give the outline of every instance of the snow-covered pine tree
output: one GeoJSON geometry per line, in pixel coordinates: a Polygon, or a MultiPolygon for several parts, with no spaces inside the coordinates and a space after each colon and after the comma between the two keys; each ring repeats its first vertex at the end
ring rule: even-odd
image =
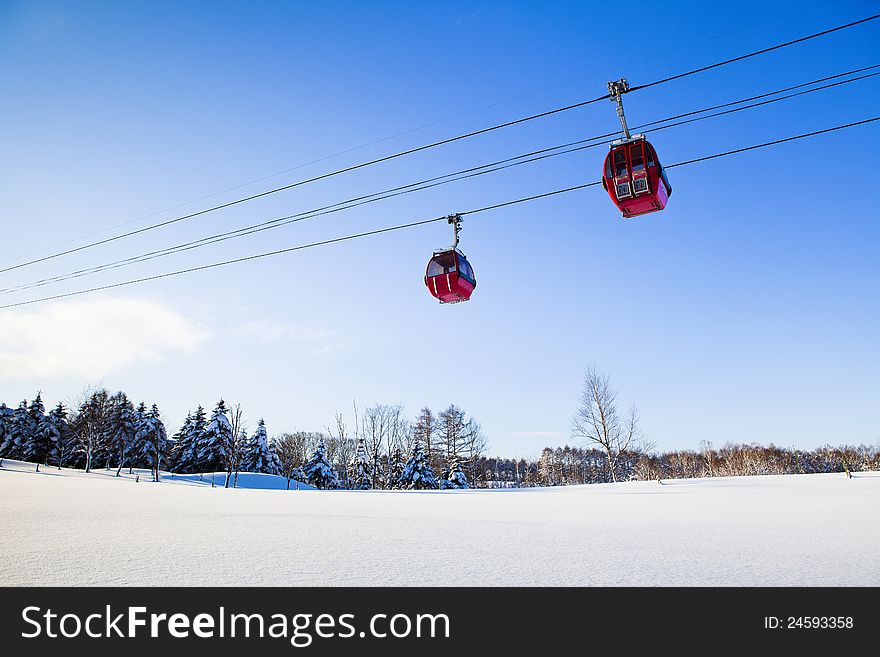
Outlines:
{"type": "Polygon", "coordinates": [[[94,424],[95,438],[91,460],[93,465],[102,463],[107,471],[119,456],[114,441],[114,430],[113,423],[116,399],[119,393],[111,396],[105,388],[94,392],[89,402],[90,412],[94,417],[94,424]]]}
{"type": "Polygon", "coordinates": [[[23,459],[24,446],[30,438],[31,434],[31,423],[26,400],[23,400],[13,413],[7,424],[5,440],[0,448],[0,455],[6,458],[15,459],[23,459]]]}
{"type": "Polygon", "coordinates": [[[45,409],[40,390],[38,391],[34,399],[30,404],[28,408],[28,414],[30,418],[32,430],[36,432],[38,431],[45,418],[45,409]]]}
{"type": "Polygon", "coordinates": [[[303,467],[295,467],[290,471],[290,475],[287,482],[287,489],[290,490],[290,481],[292,480],[296,482],[295,484],[297,491],[299,488],[299,482],[307,482],[307,477],[304,471],[303,467]]]}
{"type": "Polygon", "coordinates": [[[67,412],[63,404],[60,401],[57,406],[47,415],[46,426],[46,431],[50,438],[52,443],[48,460],[55,463],[60,470],[63,465],[65,458],[72,449],[73,435],[67,423],[67,412]]]}
{"type": "Polygon", "coordinates": [[[334,489],[338,487],[338,475],[327,457],[325,441],[321,438],[314,452],[307,462],[303,467],[303,471],[308,483],[320,489],[334,489]]]}
{"type": "Polygon", "coordinates": [[[138,438],[140,434],[142,426],[146,420],[148,413],[144,401],[141,401],[136,408],[134,417],[135,423],[135,439],[133,444],[130,448],[130,456],[128,460],[129,466],[129,474],[132,474],[134,467],[140,467],[144,464],[142,460],[143,447],[138,438]]]}
{"type": "Polygon", "coordinates": [[[47,417],[40,393],[38,392],[35,399],[31,402],[28,412],[30,423],[30,431],[22,447],[23,459],[36,463],[36,469],[38,473],[40,464],[45,463],[52,448],[52,436],[48,429],[47,417]]]}
{"type": "Polygon", "coordinates": [[[173,445],[169,450],[168,467],[169,471],[175,473],[181,473],[185,471],[184,454],[191,449],[191,429],[193,418],[189,411],[180,429],[172,436],[173,445]]]}
{"type": "Polygon", "coordinates": [[[261,417],[254,435],[245,443],[241,460],[240,471],[270,474],[279,474],[276,461],[277,455],[273,460],[273,455],[270,449],[268,436],[264,421],[261,417]]]}
{"type": "Polygon", "coordinates": [[[351,464],[351,487],[355,490],[367,490],[371,489],[372,474],[370,464],[370,460],[367,453],[364,437],[360,436],[357,440],[356,452],[351,464]]]}
{"type": "Polygon", "coordinates": [[[111,398],[110,418],[107,434],[109,448],[114,455],[117,465],[116,477],[120,476],[121,472],[135,445],[137,432],[137,418],[134,406],[124,393],[120,392],[111,398]]]}
{"type": "Polygon", "coordinates": [[[0,403],[0,456],[3,456],[3,447],[9,428],[11,425],[12,418],[14,411],[8,407],[5,403],[0,403]]]}
{"type": "Polygon", "coordinates": [[[466,476],[462,469],[458,459],[453,459],[449,464],[447,477],[442,480],[440,486],[441,489],[466,489],[470,487],[466,476]]]}
{"type": "Polygon", "coordinates": [[[141,450],[141,459],[151,470],[153,477],[153,481],[158,482],[160,469],[166,460],[167,452],[167,439],[166,430],[161,420],[159,410],[156,404],[153,404],[150,410],[140,424],[136,437],[136,441],[141,450]]]}
{"type": "Polygon", "coordinates": [[[226,470],[232,454],[233,430],[227,415],[228,410],[222,398],[213,411],[209,422],[205,429],[197,457],[203,470],[213,472],[219,470],[226,470]]]}
{"type": "Polygon", "coordinates": [[[397,446],[393,451],[390,458],[388,474],[387,488],[392,489],[396,489],[400,487],[400,482],[406,462],[402,450],[397,446]]]}
{"type": "Polygon", "coordinates": [[[426,456],[420,444],[416,441],[410,458],[405,465],[399,481],[399,487],[409,489],[433,489],[437,488],[437,484],[434,472],[427,460],[426,456]]]}
{"type": "Polygon", "coordinates": [[[207,420],[206,411],[200,404],[192,417],[186,444],[181,454],[181,460],[178,471],[183,472],[205,472],[206,470],[200,460],[199,454],[204,445],[207,420]]]}
{"type": "Polygon", "coordinates": [[[275,444],[274,439],[269,441],[269,466],[270,470],[269,474],[282,475],[283,471],[282,463],[275,444]]]}
{"type": "Polygon", "coordinates": [[[201,466],[198,455],[203,446],[206,423],[206,415],[203,407],[199,405],[195,413],[188,414],[181,428],[174,437],[173,450],[169,457],[169,468],[171,472],[180,473],[189,473],[206,471],[201,466]]]}

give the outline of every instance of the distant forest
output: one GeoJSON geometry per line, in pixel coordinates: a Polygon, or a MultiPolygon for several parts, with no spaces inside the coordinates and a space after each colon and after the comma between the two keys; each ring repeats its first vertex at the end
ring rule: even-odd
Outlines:
{"type": "Polygon", "coordinates": [[[173,435],[168,435],[157,405],[133,404],[123,392],[112,394],[105,389],[89,390],[71,409],[60,403],[47,412],[40,394],[13,407],[0,402],[0,467],[3,458],[30,461],[39,466],[91,469],[149,469],[157,482],[163,470],[178,473],[225,472],[221,485],[235,488],[239,471],[278,475],[325,489],[444,489],[548,486],[681,478],[880,470],[880,446],[828,446],[806,451],[772,445],[729,444],[716,448],[704,441],[697,450],[681,450],[658,453],[640,437],[636,410],[620,419],[606,378],[588,370],[583,399],[573,422],[573,437],[586,443],[586,447],[545,447],[538,458],[502,458],[487,456],[487,441],[478,422],[454,404],[439,412],[424,407],[415,418],[407,416],[402,406],[381,404],[353,410],[350,425],[340,412],[323,431],[280,432],[271,437],[262,418],[251,432],[245,427],[242,408],[220,400],[209,413],[198,405],[173,435]]]}

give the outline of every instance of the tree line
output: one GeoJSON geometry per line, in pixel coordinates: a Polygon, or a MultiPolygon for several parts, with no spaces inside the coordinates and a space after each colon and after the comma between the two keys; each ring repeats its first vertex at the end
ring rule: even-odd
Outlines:
{"type": "Polygon", "coordinates": [[[402,405],[376,404],[361,410],[355,405],[349,421],[341,412],[324,431],[282,432],[271,438],[262,418],[253,432],[247,432],[241,406],[219,401],[209,414],[202,405],[190,412],[177,432],[168,436],[157,405],[133,404],[123,391],[112,394],[105,389],[88,391],[69,409],[61,402],[47,413],[40,394],[12,409],[0,402],[0,457],[59,467],[116,469],[117,477],[123,469],[148,469],[157,482],[162,470],[183,474],[225,472],[224,487],[236,487],[240,471],[284,476],[288,482],[304,482],[321,489],[412,489],[552,486],[636,480],[880,470],[880,446],[825,446],[806,451],[772,445],[727,444],[717,449],[705,441],[698,449],[657,452],[641,433],[636,407],[621,413],[607,377],[591,367],[586,371],[581,399],[572,421],[572,435],[587,446],[545,447],[537,458],[501,458],[487,456],[487,441],[478,422],[453,403],[440,413],[424,407],[415,418],[407,416],[402,405]]]}
{"type": "Polygon", "coordinates": [[[809,450],[769,445],[728,443],[718,449],[704,441],[697,450],[676,450],[650,454],[638,450],[617,453],[614,478],[604,450],[595,448],[565,447],[545,447],[537,459],[479,458],[475,466],[477,481],[488,487],[518,487],[575,485],[637,480],[646,481],[689,478],[822,473],[845,473],[880,470],[880,446],[824,446],[809,450]]]}
{"type": "Polygon", "coordinates": [[[202,405],[190,412],[177,432],[169,437],[157,405],[135,404],[122,391],[112,394],[104,388],[86,392],[69,410],[62,402],[47,413],[40,392],[29,402],[25,399],[14,409],[0,402],[0,457],[34,462],[37,472],[41,465],[76,468],[89,472],[94,468],[115,469],[118,477],[123,469],[149,469],[153,480],[159,482],[162,470],[183,474],[225,472],[224,487],[236,487],[240,472],[286,476],[288,488],[293,480],[324,489],[451,489],[471,487],[477,461],[485,455],[486,442],[479,424],[453,403],[438,414],[425,407],[414,420],[407,417],[401,405],[376,404],[360,411],[355,405],[352,424],[347,423],[343,413],[336,413],[335,424],[324,431],[281,433],[270,439],[264,420],[260,419],[253,433],[246,430],[241,405],[229,406],[222,398],[209,414],[202,405]]]}

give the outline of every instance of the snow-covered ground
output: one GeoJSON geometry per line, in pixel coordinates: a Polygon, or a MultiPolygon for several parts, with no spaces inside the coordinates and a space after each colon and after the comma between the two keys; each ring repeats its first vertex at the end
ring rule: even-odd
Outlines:
{"type": "Polygon", "coordinates": [[[287,481],[258,475],[239,477],[239,489],[210,488],[210,477],[167,477],[158,485],[142,472],[139,482],[99,469],[92,474],[48,468],[34,474],[32,465],[5,460],[0,475],[0,585],[780,585],[880,585],[880,473],[775,476],[638,482],[548,489],[414,492],[281,490],[287,481]]]}

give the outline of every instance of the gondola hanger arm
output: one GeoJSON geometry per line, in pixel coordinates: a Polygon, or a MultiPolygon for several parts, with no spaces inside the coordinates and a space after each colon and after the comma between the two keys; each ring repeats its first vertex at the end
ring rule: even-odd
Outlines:
{"type": "Polygon", "coordinates": [[[453,226],[454,238],[452,248],[457,249],[460,240],[459,235],[461,228],[462,218],[460,214],[452,214],[447,216],[447,222],[453,226]]]}
{"type": "Polygon", "coordinates": [[[618,116],[620,120],[625,139],[628,140],[631,138],[630,132],[626,120],[622,100],[622,96],[630,90],[629,84],[625,78],[621,78],[617,81],[608,81],[607,86],[611,101],[616,103],[616,108],[618,116]]]}

